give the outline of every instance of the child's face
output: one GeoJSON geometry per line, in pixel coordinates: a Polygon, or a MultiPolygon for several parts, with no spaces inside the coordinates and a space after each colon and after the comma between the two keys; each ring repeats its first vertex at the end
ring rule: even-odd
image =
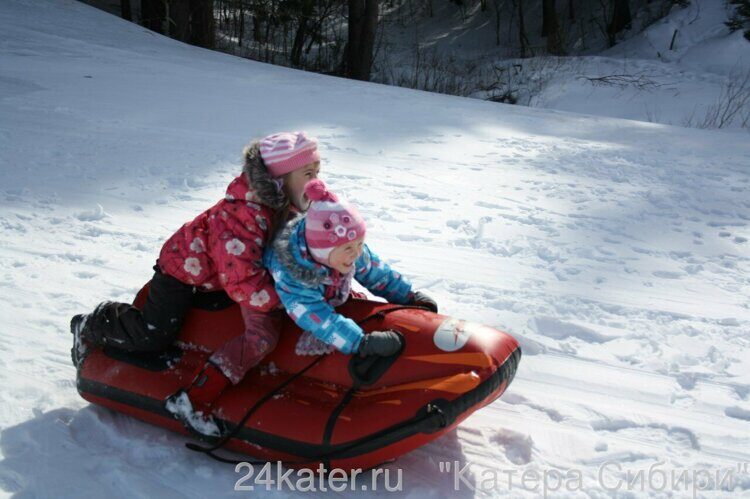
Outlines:
{"type": "Polygon", "coordinates": [[[306,211],[309,206],[310,201],[304,193],[304,187],[306,183],[318,177],[320,170],[320,162],[315,162],[293,171],[283,176],[284,183],[283,187],[286,194],[294,206],[301,211],[306,211]]]}
{"type": "Polygon", "coordinates": [[[345,274],[351,271],[355,262],[362,253],[364,244],[364,235],[343,245],[337,246],[329,255],[329,261],[328,266],[343,274],[345,274]]]}

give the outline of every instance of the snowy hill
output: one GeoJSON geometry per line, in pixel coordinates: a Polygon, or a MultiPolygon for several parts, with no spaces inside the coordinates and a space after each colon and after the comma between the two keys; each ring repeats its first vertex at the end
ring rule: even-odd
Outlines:
{"type": "Polygon", "coordinates": [[[670,14],[631,38],[596,56],[570,59],[532,100],[534,106],[681,126],[719,128],[750,128],[750,45],[740,30],[730,34],[725,24],[730,10],[724,2],[713,0],[692,0],[687,7],[674,6],[670,14]],[[710,119],[714,109],[732,109],[742,99],[746,100],[736,117],[719,126],[710,119]],[[590,79],[612,75],[627,75],[621,84],[600,85],[590,79]],[[727,101],[730,94],[736,94],[743,81],[744,88],[735,99],[735,105],[727,101]]]}
{"type": "MultiPolygon", "coordinates": [[[[750,128],[750,45],[740,30],[731,34],[725,24],[732,9],[722,0],[691,0],[687,6],[674,5],[667,15],[652,24],[658,2],[649,3],[635,20],[632,32],[622,33],[623,40],[611,49],[606,49],[604,40],[596,40],[596,32],[571,44],[569,56],[560,58],[547,56],[513,59],[517,54],[515,27],[504,19],[499,28],[500,45],[496,45],[494,10],[481,11],[478,3],[462,17],[460,7],[451,2],[436,3],[434,19],[424,13],[417,23],[399,24],[399,17],[388,11],[383,26],[385,32],[375,65],[374,80],[385,82],[413,82],[415,73],[420,75],[418,87],[484,99],[512,95],[521,105],[681,126],[713,128],[750,128]],[[740,93],[745,102],[737,116],[718,127],[710,118],[712,109],[724,105],[731,85],[736,89],[743,80],[745,88],[740,93]],[[416,32],[421,40],[418,61],[415,43],[416,32]]],[[[531,24],[542,16],[531,11],[528,15],[530,36],[537,36],[531,24]]],[[[544,42],[536,39],[537,51],[543,50],[544,42]]],[[[574,38],[578,26],[567,34],[574,38]]]]}
{"type": "MultiPolygon", "coordinates": [[[[147,278],[162,242],[183,223],[219,199],[238,168],[241,148],[249,139],[280,130],[304,129],[320,138],[324,178],[358,205],[368,221],[372,248],[437,298],[444,312],[506,329],[521,340],[525,354],[513,385],[502,399],[472,416],[453,433],[387,466],[403,470],[403,495],[414,497],[451,497],[480,495],[439,468],[442,461],[472,463],[465,479],[493,495],[538,495],[541,484],[521,483],[522,473],[579,473],[587,495],[600,497],[626,491],[627,477],[652,468],[689,479],[673,490],[685,494],[696,488],[750,494],[750,343],[750,146],[743,131],[716,132],[505,105],[334,78],[262,64],[180,44],[72,0],[6,0],[0,3],[0,317],[0,491],[14,497],[230,497],[240,473],[184,449],[182,437],[85,403],[75,392],[67,319],[104,299],[130,300],[147,278]],[[498,483],[479,482],[494,471],[498,483]]],[[[581,496],[584,492],[563,487],[556,492],[581,496]]]]}

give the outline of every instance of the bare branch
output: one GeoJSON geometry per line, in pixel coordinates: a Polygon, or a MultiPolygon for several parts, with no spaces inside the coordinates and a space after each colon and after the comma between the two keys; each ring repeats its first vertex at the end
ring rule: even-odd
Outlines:
{"type": "Polygon", "coordinates": [[[586,80],[596,86],[613,86],[623,89],[629,87],[634,87],[640,90],[653,90],[665,85],[654,81],[649,75],[644,72],[640,72],[632,74],[614,74],[597,77],[579,76],[576,78],[586,80]]]}

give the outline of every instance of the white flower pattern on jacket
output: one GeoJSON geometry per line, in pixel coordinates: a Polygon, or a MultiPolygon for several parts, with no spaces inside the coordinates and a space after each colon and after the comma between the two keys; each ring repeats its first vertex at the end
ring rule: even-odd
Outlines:
{"type": "Polygon", "coordinates": [[[205,251],[205,244],[202,239],[201,239],[197,237],[195,238],[194,238],[190,245],[190,250],[191,250],[196,253],[201,253],[205,251]]]}
{"type": "Polygon", "coordinates": [[[197,277],[200,273],[202,269],[200,262],[197,258],[193,257],[188,257],[190,258],[185,259],[184,266],[185,271],[186,271],[192,275],[197,277]]]}
{"type": "Polygon", "coordinates": [[[270,301],[270,296],[266,290],[262,290],[259,292],[253,293],[250,297],[250,304],[256,307],[261,307],[270,301]]]}
{"type": "Polygon", "coordinates": [[[226,243],[225,247],[228,253],[235,256],[239,256],[245,251],[246,247],[244,243],[236,238],[234,238],[226,243]]]}

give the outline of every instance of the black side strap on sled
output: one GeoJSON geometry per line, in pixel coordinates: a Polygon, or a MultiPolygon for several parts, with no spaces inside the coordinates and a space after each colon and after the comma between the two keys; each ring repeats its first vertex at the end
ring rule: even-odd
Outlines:
{"type": "Polygon", "coordinates": [[[229,432],[212,445],[205,447],[189,442],[185,444],[188,449],[195,451],[204,453],[218,461],[237,465],[240,461],[224,458],[213,453],[222,447],[241,430],[252,415],[264,404],[275,395],[322,360],[326,354],[322,354],[317,356],[314,360],[301,370],[296,373],[285,380],[263,396],[252,406],[238,423],[233,430],[229,432]]]}
{"type": "MultiPolygon", "coordinates": [[[[218,461],[235,465],[244,462],[252,464],[263,464],[267,461],[240,461],[219,456],[214,452],[225,446],[242,429],[253,414],[269,400],[294,381],[316,365],[329,354],[321,354],[305,367],[282,382],[267,393],[251,406],[235,427],[216,442],[208,446],[203,446],[189,442],[184,445],[190,450],[203,453],[218,461]]],[[[347,392],[343,400],[332,413],[327,426],[329,439],[339,414],[362,384],[367,385],[372,383],[388,369],[400,354],[400,350],[397,354],[387,358],[373,369],[373,360],[363,359],[357,368],[355,363],[351,362],[349,369],[354,381],[353,385],[347,392]]],[[[429,308],[419,305],[402,305],[382,310],[365,317],[356,323],[360,325],[375,319],[383,319],[388,314],[399,310],[414,309],[430,311],[429,308]]],[[[302,464],[327,459],[329,452],[326,452],[314,459],[306,459],[302,461],[283,461],[282,464],[302,464]]]]}

